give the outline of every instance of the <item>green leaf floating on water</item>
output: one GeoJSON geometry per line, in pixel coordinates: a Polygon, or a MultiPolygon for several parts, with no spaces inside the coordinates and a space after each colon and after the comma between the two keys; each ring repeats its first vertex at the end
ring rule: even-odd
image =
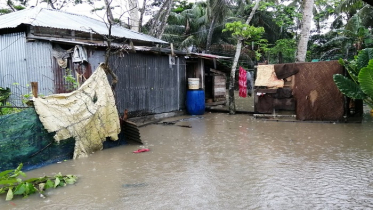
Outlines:
{"type": "Polygon", "coordinates": [[[54,186],[54,182],[48,179],[45,186],[45,189],[53,188],[54,186]]]}
{"type": "MultiPolygon", "coordinates": [[[[73,184],[77,181],[77,177],[73,175],[62,175],[60,172],[53,177],[49,177],[31,178],[24,181],[19,177],[27,175],[21,171],[22,163],[17,169],[0,172],[0,194],[6,194],[5,200],[9,201],[13,199],[14,195],[22,195],[26,197],[29,195],[37,192],[41,193],[45,190],[51,188],[55,188],[59,186],[65,186],[68,184],[73,184]]],[[[45,197],[42,193],[40,197],[45,197]]]]}
{"type": "Polygon", "coordinates": [[[12,188],[13,187],[9,188],[6,196],[6,201],[12,200],[13,198],[13,193],[12,188]]]}
{"type": "Polygon", "coordinates": [[[26,185],[27,184],[23,183],[19,185],[18,185],[15,190],[14,194],[17,195],[21,195],[25,193],[26,191],[26,185]]]}
{"type": "Polygon", "coordinates": [[[58,177],[55,179],[54,188],[56,188],[60,183],[60,179],[58,177]]]}

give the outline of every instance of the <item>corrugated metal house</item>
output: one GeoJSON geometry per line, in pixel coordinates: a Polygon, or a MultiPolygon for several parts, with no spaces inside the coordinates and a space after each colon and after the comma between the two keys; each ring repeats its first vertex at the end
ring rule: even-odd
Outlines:
{"type": "MultiPolygon", "coordinates": [[[[28,85],[32,82],[39,82],[39,93],[46,95],[53,93],[71,92],[72,85],[64,77],[70,74],[80,82],[88,78],[100,62],[104,62],[104,57],[107,44],[103,37],[109,33],[105,23],[95,19],[80,15],[60,11],[38,8],[33,8],[0,16],[0,87],[9,87],[12,91],[10,102],[14,105],[22,106],[22,96],[30,92],[28,85]]],[[[162,40],[115,25],[110,33],[114,37],[113,46],[116,53],[110,58],[111,67],[118,77],[118,82],[116,88],[117,106],[120,112],[127,108],[131,116],[168,112],[184,108],[184,101],[186,89],[186,64],[184,56],[180,53],[172,57],[170,50],[157,48],[155,44],[168,44],[162,40]]]]}
{"type": "Polygon", "coordinates": [[[206,105],[209,106],[224,104],[226,103],[226,98],[227,90],[226,92],[227,75],[231,70],[222,65],[221,61],[224,60],[231,59],[231,57],[210,54],[200,53],[190,53],[186,61],[187,64],[186,71],[187,78],[199,78],[199,85],[200,89],[204,89],[205,93],[206,105]]]}

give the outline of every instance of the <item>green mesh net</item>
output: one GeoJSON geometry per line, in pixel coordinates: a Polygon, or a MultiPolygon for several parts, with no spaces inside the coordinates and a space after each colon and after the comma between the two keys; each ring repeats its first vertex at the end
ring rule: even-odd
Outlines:
{"type": "Polygon", "coordinates": [[[24,164],[23,170],[29,170],[43,166],[52,163],[67,159],[71,159],[73,155],[75,140],[72,138],[57,143],[53,138],[53,134],[47,132],[44,128],[38,117],[38,116],[33,108],[29,108],[21,112],[0,117],[0,171],[17,168],[20,162],[24,164]]]}

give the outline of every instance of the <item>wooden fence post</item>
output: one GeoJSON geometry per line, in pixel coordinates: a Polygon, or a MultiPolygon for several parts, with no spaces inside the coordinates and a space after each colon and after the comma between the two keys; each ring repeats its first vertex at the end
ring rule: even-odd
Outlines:
{"type": "Polygon", "coordinates": [[[31,82],[32,93],[35,98],[39,97],[38,96],[38,82],[31,82]]]}

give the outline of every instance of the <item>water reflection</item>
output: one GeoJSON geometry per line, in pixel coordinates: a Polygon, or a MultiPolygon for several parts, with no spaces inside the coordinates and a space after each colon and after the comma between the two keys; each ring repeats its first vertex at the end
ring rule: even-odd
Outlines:
{"type": "Polygon", "coordinates": [[[110,149],[96,153],[88,158],[64,162],[28,172],[30,177],[48,175],[58,172],[65,174],[77,174],[80,178],[76,185],[47,191],[47,199],[42,199],[35,195],[25,199],[17,198],[12,203],[0,201],[0,209],[184,209],[368,209],[373,208],[373,183],[372,179],[373,157],[372,120],[368,117],[363,124],[337,124],[273,122],[258,120],[246,115],[207,114],[202,117],[179,122],[178,124],[191,125],[192,128],[174,126],[152,125],[141,128],[141,135],[146,147],[151,148],[149,153],[132,154],[140,147],[133,145],[110,149]]]}

